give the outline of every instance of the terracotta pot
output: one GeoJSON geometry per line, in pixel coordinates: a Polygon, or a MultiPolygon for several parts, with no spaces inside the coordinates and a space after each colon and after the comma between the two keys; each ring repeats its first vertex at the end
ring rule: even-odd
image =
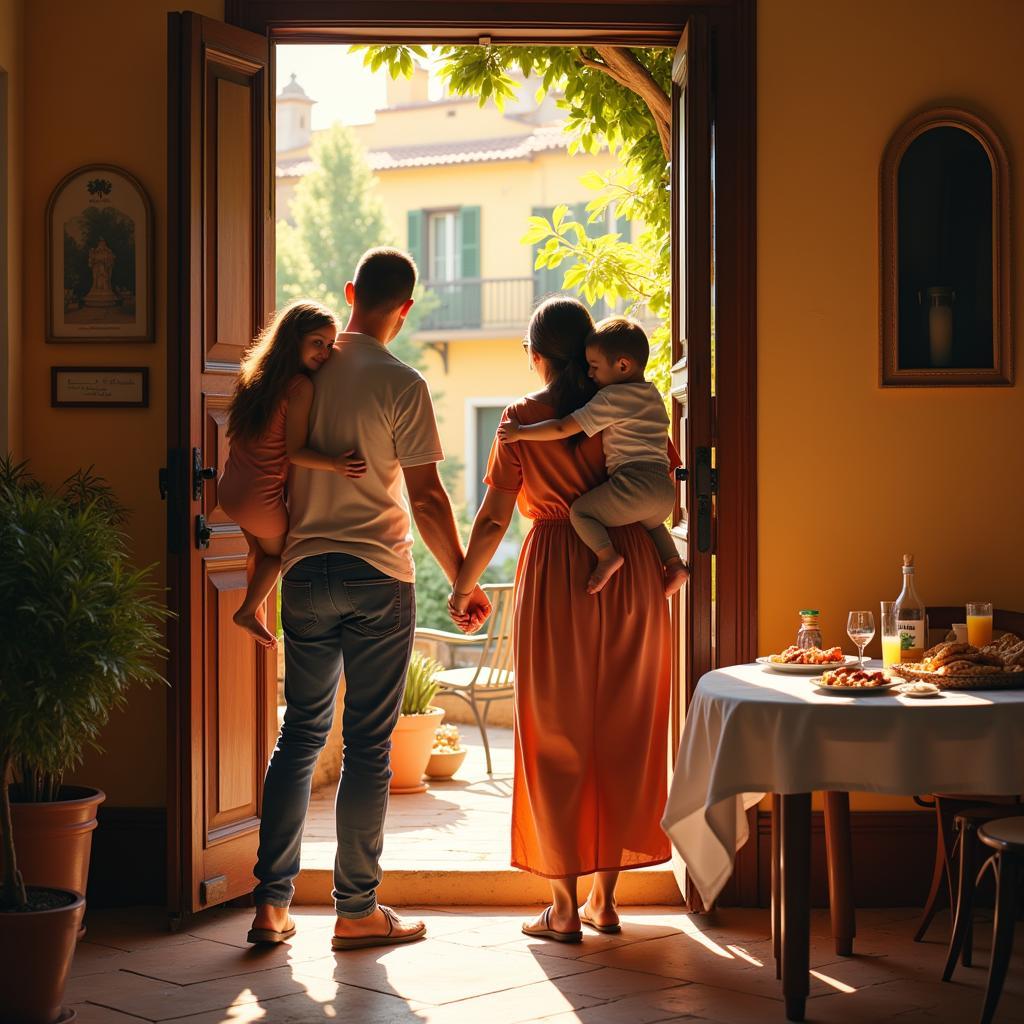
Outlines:
{"type": "Polygon", "coordinates": [[[29,803],[11,802],[12,824],[18,864],[26,885],[45,886],[86,893],[93,831],[97,824],[97,808],[106,798],[101,790],[83,787],[65,786],[60,789],[61,799],[55,802],[29,803]]]}
{"type": "Polygon", "coordinates": [[[434,732],[444,714],[443,709],[432,707],[423,715],[401,715],[392,736],[391,759],[392,778],[390,784],[390,792],[398,794],[424,792],[426,787],[422,780],[433,746],[434,732]]]}
{"type": "Polygon", "coordinates": [[[57,909],[0,914],[0,1003],[0,1024],[51,1024],[72,1019],[66,1011],[62,1017],[61,1003],[85,906],[84,896],[73,891],[74,903],[57,909]]]}
{"type": "Polygon", "coordinates": [[[430,779],[441,780],[451,779],[463,762],[467,754],[466,748],[454,751],[438,752],[432,752],[427,765],[426,774],[430,779]]]}

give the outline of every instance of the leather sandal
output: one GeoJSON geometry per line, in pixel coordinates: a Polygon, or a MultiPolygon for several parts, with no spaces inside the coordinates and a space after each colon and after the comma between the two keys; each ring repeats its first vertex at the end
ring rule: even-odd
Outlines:
{"type": "Polygon", "coordinates": [[[265,928],[251,928],[247,935],[247,942],[254,944],[279,944],[288,940],[296,934],[296,926],[290,917],[288,927],[282,930],[277,930],[265,928]]]}
{"type": "Polygon", "coordinates": [[[383,905],[379,905],[388,924],[388,931],[381,935],[370,935],[346,937],[332,936],[331,943],[332,949],[336,951],[344,951],[379,946],[395,945],[412,942],[424,938],[426,931],[426,925],[422,923],[416,931],[406,934],[395,934],[394,931],[399,919],[392,909],[383,905]]]}
{"type": "Polygon", "coordinates": [[[526,935],[531,937],[547,939],[558,942],[573,944],[582,942],[583,935],[582,930],[565,932],[550,927],[550,916],[553,908],[550,904],[544,911],[541,918],[542,926],[538,928],[526,923],[522,924],[522,932],[526,935]]]}
{"type": "Polygon", "coordinates": [[[600,924],[591,919],[588,913],[589,909],[589,904],[585,904],[579,911],[581,922],[598,932],[604,934],[617,934],[621,933],[621,926],[619,923],[611,924],[600,924]]]}

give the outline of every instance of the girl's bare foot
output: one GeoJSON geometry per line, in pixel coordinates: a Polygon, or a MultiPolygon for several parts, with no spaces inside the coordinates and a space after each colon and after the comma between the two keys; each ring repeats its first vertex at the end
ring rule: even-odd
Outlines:
{"type": "Polygon", "coordinates": [[[244,608],[240,608],[233,616],[234,623],[248,632],[264,647],[273,647],[277,645],[277,639],[260,620],[255,613],[247,612],[244,608]]]}
{"type": "Polygon", "coordinates": [[[670,597],[678,591],[688,579],[689,574],[687,569],[681,560],[675,560],[667,563],[664,567],[664,591],[666,598],[670,597]]]}
{"type": "Polygon", "coordinates": [[[620,918],[614,905],[602,907],[593,904],[588,900],[579,911],[580,920],[592,926],[597,930],[613,929],[617,930],[620,924],[620,918]]]}
{"type": "Polygon", "coordinates": [[[562,912],[554,905],[550,905],[543,910],[539,916],[524,924],[523,929],[523,934],[542,934],[548,931],[570,935],[579,932],[581,926],[579,914],[572,908],[567,912],[562,912]]]}
{"type": "Polygon", "coordinates": [[[624,563],[624,557],[613,551],[609,557],[599,557],[598,562],[588,581],[587,588],[588,594],[595,595],[601,591],[612,577],[621,567],[624,563]]]}

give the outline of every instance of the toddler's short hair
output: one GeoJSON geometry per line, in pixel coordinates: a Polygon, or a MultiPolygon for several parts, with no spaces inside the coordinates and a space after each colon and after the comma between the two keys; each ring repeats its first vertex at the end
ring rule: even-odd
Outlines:
{"type": "Polygon", "coordinates": [[[398,249],[389,247],[376,247],[365,252],[357,265],[353,282],[356,302],[367,311],[391,311],[406,302],[412,295],[417,275],[416,264],[410,255],[398,249]]]}
{"type": "Polygon", "coordinates": [[[612,360],[625,357],[635,361],[641,370],[645,369],[650,353],[649,343],[645,332],[638,322],[630,318],[622,316],[610,316],[597,323],[586,342],[587,347],[594,347],[607,359],[612,360]]]}

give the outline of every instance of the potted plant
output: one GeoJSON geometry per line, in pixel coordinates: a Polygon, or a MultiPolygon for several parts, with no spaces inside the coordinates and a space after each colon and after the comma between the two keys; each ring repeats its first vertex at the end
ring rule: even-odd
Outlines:
{"type": "Polygon", "coordinates": [[[392,777],[389,791],[399,794],[423,792],[426,788],[423,777],[431,752],[435,730],[444,714],[444,710],[430,705],[438,689],[434,679],[443,666],[415,650],[411,657],[407,673],[401,713],[392,737],[391,760],[392,777]]]}
{"type": "Polygon", "coordinates": [[[442,724],[436,728],[434,735],[434,743],[425,773],[430,779],[439,780],[451,779],[466,758],[467,750],[462,746],[458,727],[453,724],[442,724]]]}
{"type": "Polygon", "coordinates": [[[102,792],[62,786],[63,774],[79,765],[86,745],[95,746],[112,708],[123,706],[129,684],[162,680],[154,664],[163,651],[159,623],[166,613],[146,572],[129,565],[123,524],[126,514],[104,481],[88,471],[76,473],[55,491],[47,490],[10,458],[0,459],[0,637],[0,829],[0,962],[19,968],[0,972],[0,1024],[48,1024],[56,1020],[83,913],[91,834],[102,792]]]}

